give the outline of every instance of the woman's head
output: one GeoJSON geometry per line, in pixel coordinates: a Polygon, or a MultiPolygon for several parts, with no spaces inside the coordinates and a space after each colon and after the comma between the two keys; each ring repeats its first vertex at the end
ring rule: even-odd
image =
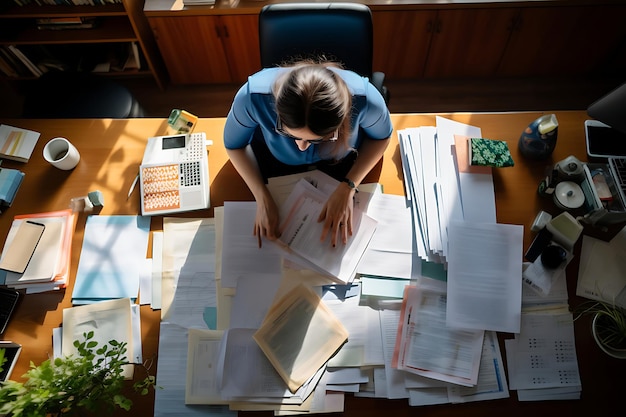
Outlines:
{"type": "Polygon", "coordinates": [[[325,64],[301,63],[295,65],[278,78],[274,86],[276,109],[278,115],[277,128],[290,131],[290,136],[296,138],[329,140],[337,137],[337,145],[341,144],[348,131],[352,104],[350,91],[344,81],[325,64]],[[292,133],[296,132],[309,131],[312,135],[297,136],[292,133]]]}

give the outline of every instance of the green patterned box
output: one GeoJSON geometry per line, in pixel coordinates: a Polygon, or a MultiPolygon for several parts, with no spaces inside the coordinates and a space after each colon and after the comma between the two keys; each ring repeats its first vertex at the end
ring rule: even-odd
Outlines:
{"type": "Polygon", "coordinates": [[[509,167],[514,166],[514,162],[510,153],[508,145],[505,141],[482,138],[470,138],[468,146],[469,146],[469,161],[470,165],[479,166],[502,167],[509,167]]]}

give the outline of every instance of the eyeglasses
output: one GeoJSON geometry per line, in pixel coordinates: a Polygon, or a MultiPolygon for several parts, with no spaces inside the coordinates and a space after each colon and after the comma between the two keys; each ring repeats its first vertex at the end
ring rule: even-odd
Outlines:
{"type": "Polygon", "coordinates": [[[289,133],[283,129],[281,118],[277,118],[275,130],[277,133],[288,138],[299,141],[306,141],[311,144],[318,144],[326,142],[334,142],[338,140],[338,128],[333,132],[331,137],[328,138],[322,137],[314,139],[306,139],[300,138],[289,133]]]}

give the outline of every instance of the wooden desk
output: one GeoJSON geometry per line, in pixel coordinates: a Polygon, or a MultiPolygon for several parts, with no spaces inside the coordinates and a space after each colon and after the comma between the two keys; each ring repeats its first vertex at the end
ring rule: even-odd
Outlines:
{"type": "MultiPolygon", "coordinates": [[[[99,190],[104,194],[105,205],[102,214],[139,214],[139,199],[137,189],[127,201],[127,192],[138,170],[147,138],[166,133],[166,120],[160,119],[105,120],[4,120],[0,122],[41,132],[41,138],[28,165],[3,160],[3,166],[19,168],[26,172],[26,177],[12,207],[0,216],[0,241],[4,241],[14,215],[67,208],[71,197],[84,196],[90,191],[99,190]],[[81,161],[75,170],[68,172],[59,171],[47,164],[41,156],[44,143],[56,136],[66,137],[75,144],[81,153],[81,161]]],[[[405,400],[387,400],[346,397],[346,416],[416,415],[427,416],[445,416],[459,414],[474,416],[581,416],[609,414],[609,410],[624,410],[622,396],[625,392],[626,361],[612,359],[601,353],[592,340],[589,320],[576,322],[577,350],[583,387],[581,401],[571,401],[519,403],[513,390],[509,399],[465,404],[410,408],[405,400]]],[[[523,129],[542,113],[523,113],[475,114],[449,114],[441,116],[482,128],[483,137],[508,140],[515,162],[515,167],[494,171],[498,222],[525,225],[524,248],[528,247],[532,238],[529,228],[538,211],[542,209],[556,213],[553,204],[536,195],[537,185],[544,174],[546,167],[572,154],[581,159],[585,157],[583,122],[587,117],[585,112],[555,112],[560,123],[558,142],[552,160],[536,162],[524,160],[517,152],[517,141],[523,129]]],[[[63,309],[71,306],[72,282],[64,292],[26,295],[2,338],[23,344],[23,351],[11,377],[18,379],[28,369],[29,361],[39,364],[51,354],[51,330],[61,324],[63,309]]],[[[212,207],[219,206],[228,200],[251,200],[252,196],[228,160],[222,144],[222,132],[225,119],[200,119],[197,131],[204,131],[214,143],[209,152],[212,207]]],[[[403,195],[402,170],[396,133],[381,163],[367,179],[382,182],[386,193],[403,195]]],[[[141,309],[144,359],[157,356],[160,314],[143,305],[141,309]]],[[[396,130],[425,125],[435,125],[435,114],[397,114],[392,116],[396,130]]],[[[86,216],[80,215],[73,245],[71,278],[76,274],[86,216]]],[[[581,302],[574,295],[579,262],[575,259],[568,267],[568,283],[571,306],[581,302]]],[[[137,398],[132,412],[141,416],[153,415],[153,396],[137,398]]],[[[212,216],[212,208],[201,212],[185,213],[185,217],[212,216]]],[[[162,218],[154,217],[151,227],[156,231],[162,227],[162,218]]],[[[500,339],[504,355],[503,339],[513,335],[501,334],[500,339]]]]}

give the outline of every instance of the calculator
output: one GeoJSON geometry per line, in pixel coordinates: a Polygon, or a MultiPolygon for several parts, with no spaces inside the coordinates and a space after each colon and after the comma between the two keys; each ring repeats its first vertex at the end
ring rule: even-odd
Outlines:
{"type": "Polygon", "coordinates": [[[200,133],[182,134],[149,138],[140,169],[140,181],[141,211],[142,215],[158,215],[209,208],[209,195],[208,160],[206,146],[206,134],[200,133]]]}
{"type": "Polygon", "coordinates": [[[4,287],[0,287],[0,334],[4,333],[9,321],[12,314],[19,300],[20,295],[18,291],[4,287]]]}

